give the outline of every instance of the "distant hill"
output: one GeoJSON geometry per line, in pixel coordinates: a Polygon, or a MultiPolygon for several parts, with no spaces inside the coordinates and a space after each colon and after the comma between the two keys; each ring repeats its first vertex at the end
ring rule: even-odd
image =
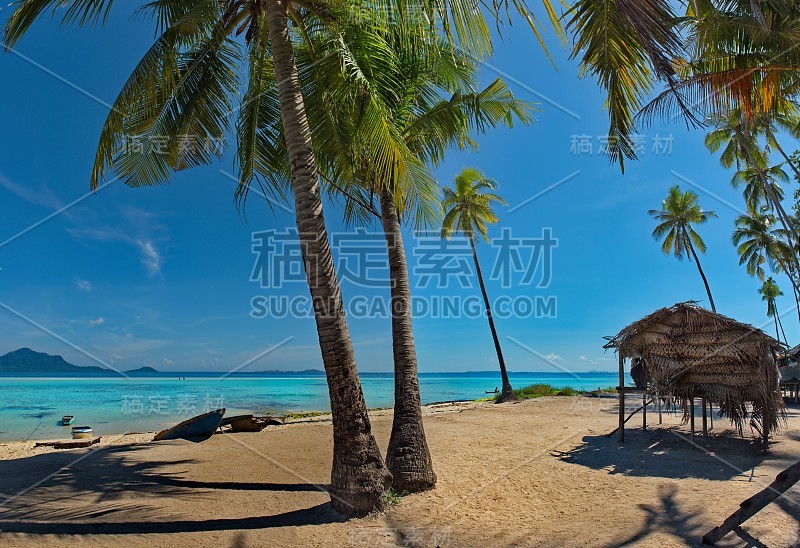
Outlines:
{"type": "Polygon", "coordinates": [[[126,373],[131,373],[135,374],[138,373],[158,373],[159,371],[151,367],[147,366],[144,366],[139,368],[126,371],[126,373]]]}
{"type": "MultiPolygon", "coordinates": [[[[290,371],[280,370],[269,370],[253,371],[252,374],[273,375],[325,375],[325,371],[316,369],[306,369],[304,370],[294,370],[290,371]]],[[[246,372],[242,374],[246,374],[246,372]]]]}
{"type": "Polygon", "coordinates": [[[89,373],[106,372],[110,370],[95,366],[78,366],[71,364],[58,355],[51,355],[34,351],[29,348],[23,348],[0,356],[0,373],[16,372],[19,373],[89,373]]]}

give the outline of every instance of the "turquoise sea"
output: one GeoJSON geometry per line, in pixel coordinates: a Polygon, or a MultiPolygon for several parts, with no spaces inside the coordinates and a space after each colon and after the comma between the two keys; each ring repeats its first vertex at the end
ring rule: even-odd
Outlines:
{"type": "MultiPolygon", "coordinates": [[[[327,386],[324,375],[304,374],[265,374],[239,373],[227,376],[220,373],[180,373],[176,372],[124,377],[116,376],[48,377],[38,376],[0,376],[0,442],[33,439],[49,439],[69,437],[69,428],[60,426],[60,418],[67,413],[75,416],[75,424],[92,426],[97,436],[157,430],[208,410],[225,407],[229,414],[248,413],[282,413],[304,411],[329,411],[327,386]]],[[[499,372],[470,372],[466,373],[420,373],[420,384],[423,403],[476,399],[500,385],[499,372]]],[[[590,390],[617,385],[617,373],[510,373],[511,383],[516,387],[539,383],[590,390]]],[[[367,404],[371,408],[393,406],[393,376],[389,373],[361,373],[361,380],[367,404]]]]}

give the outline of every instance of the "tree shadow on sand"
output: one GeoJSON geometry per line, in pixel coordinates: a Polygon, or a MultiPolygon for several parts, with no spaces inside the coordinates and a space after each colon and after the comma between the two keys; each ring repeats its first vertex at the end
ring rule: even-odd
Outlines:
{"type": "Polygon", "coordinates": [[[646,513],[645,521],[640,529],[631,535],[610,543],[615,546],[625,546],[641,540],[654,533],[666,533],[679,537],[691,545],[699,543],[702,536],[709,528],[696,513],[682,509],[675,499],[677,488],[671,485],[659,488],[657,504],[641,504],[637,506],[646,513]]]}
{"type": "Polygon", "coordinates": [[[675,428],[657,428],[644,432],[637,430],[627,430],[625,443],[620,443],[615,436],[609,437],[603,435],[585,436],[580,445],[570,451],[555,453],[563,461],[599,470],[606,470],[610,473],[642,477],[660,477],[672,479],[697,478],[718,481],[726,481],[736,477],[744,478],[766,459],[758,443],[750,439],[736,436],[729,432],[710,436],[706,440],[701,436],[695,436],[696,447],[690,443],[685,433],[675,428]]]}
{"type": "Polygon", "coordinates": [[[152,455],[138,457],[137,453],[154,449],[152,445],[105,447],[84,451],[50,452],[0,463],[0,530],[8,532],[73,535],[90,534],[130,534],[217,531],[322,524],[343,521],[326,503],[273,515],[217,519],[209,509],[219,490],[238,490],[276,492],[325,492],[327,486],[308,483],[291,483],[187,480],[183,477],[195,460],[159,460],[152,455]],[[198,519],[172,519],[157,502],[165,497],[178,499],[197,506],[198,519]],[[203,519],[203,515],[210,515],[211,519],[203,519]]]}

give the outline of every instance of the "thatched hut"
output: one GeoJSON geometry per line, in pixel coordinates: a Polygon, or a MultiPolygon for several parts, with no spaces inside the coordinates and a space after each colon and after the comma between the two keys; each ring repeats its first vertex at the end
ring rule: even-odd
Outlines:
{"type": "MultiPolygon", "coordinates": [[[[780,350],[780,343],[759,329],[702,308],[690,301],[659,310],[622,329],[604,347],[616,349],[620,359],[620,377],[622,386],[624,359],[630,357],[637,388],[670,403],[691,403],[693,420],[693,403],[696,398],[703,398],[718,406],[720,416],[728,417],[741,433],[746,422],[766,440],[768,434],[777,431],[785,413],[778,382],[777,354],[780,350]]],[[[625,389],[620,398],[624,406],[625,389]]]]}

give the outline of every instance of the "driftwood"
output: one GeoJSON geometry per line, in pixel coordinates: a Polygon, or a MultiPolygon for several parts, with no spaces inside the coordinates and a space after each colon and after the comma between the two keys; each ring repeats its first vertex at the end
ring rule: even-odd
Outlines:
{"type": "Polygon", "coordinates": [[[258,417],[251,415],[239,415],[241,416],[228,417],[223,419],[220,424],[220,432],[228,431],[233,432],[259,432],[267,426],[281,426],[284,424],[283,420],[275,417],[268,416],[262,417],[258,417]]]}
{"type": "Polygon", "coordinates": [[[780,473],[772,483],[765,489],[742,502],[739,509],[730,516],[719,526],[709,531],[703,538],[703,543],[713,545],[780,496],[800,480],[800,460],[793,465],[780,473]]]}
{"type": "Polygon", "coordinates": [[[85,448],[97,444],[101,441],[101,437],[96,437],[98,438],[91,439],[72,441],[39,442],[35,444],[35,447],[52,447],[56,449],[66,449],[85,448]]]}

